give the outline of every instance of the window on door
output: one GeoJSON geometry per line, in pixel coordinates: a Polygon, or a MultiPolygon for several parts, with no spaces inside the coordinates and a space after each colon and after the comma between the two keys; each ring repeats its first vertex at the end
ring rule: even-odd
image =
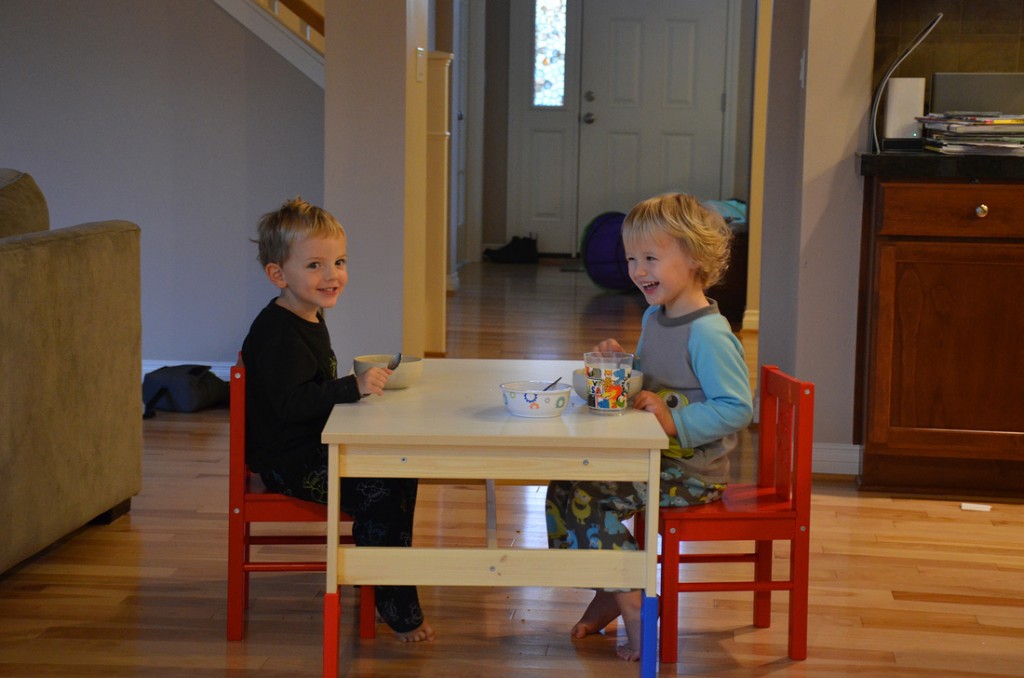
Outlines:
{"type": "Polygon", "coordinates": [[[567,17],[566,10],[567,0],[536,0],[535,5],[534,36],[534,89],[533,106],[538,107],[563,107],[565,102],[565,65],[567,17]]]}

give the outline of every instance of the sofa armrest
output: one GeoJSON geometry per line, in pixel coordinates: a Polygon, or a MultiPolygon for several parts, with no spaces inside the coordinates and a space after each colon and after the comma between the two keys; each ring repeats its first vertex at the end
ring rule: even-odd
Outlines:
{"type": "Polygon", "coordinates": [[[26,233],[45,231],[49,230],[49,211],[44,195],[34,179],[28,174],[14,169],[0,168],[0,238],[26,233]]]}
{"type": "Polygon", "coordinates": [[[0,493],[0,573],[139,492],[141,485],[141,345],[140,228],[126,221],[107,221],[0,239],[0,403],[0,463],[4,476],[4,491],[0,493]]]}

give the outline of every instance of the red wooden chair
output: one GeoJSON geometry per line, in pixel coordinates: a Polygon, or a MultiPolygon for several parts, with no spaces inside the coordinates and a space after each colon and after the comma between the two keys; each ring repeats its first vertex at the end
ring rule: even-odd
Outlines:
{"type": "MultiPolygon", "coordinates": [[[[265,544],[322,544],[326,551],[326,536],[320,535],[284,534],[280,533],[252,535],[251,528],[252,523],[326,522],[326,506],[265,490],[257,475],[250,472],[245,462],[245,369],[240,362],[231,368],[230,391],[228,588],[227,597],[227,640],[241,640],[244,634],[244,614],[249,602],[249,575],[253,572],[325,572],[325,561],[254,561],[251,556],[251,546],[265,544]]],[[[360,588],[360,638],[371,638],[375,636],[374,588],[365,586],[360,588]]],[[[351,543],[351,537],[342,537],[343,542],[351,543]]],[[[342,519],[351,521],[351,517],[341,513],[342,519]]]]}
{"type": "MultiPolygon", "coordinates": [[[[721,500],[705,505],[659,509],[659,531],[662,537],[660,604],[660,662],[677,662],[679,595],[686,592],[750,590],[754,592],[753,622],[756,627],[770,627],[771,591],[789,590],[788,656],[796,661],[807,658],[808,576],[814,385],[788,376],[773,366],[763,366],[760,375],[760,404],[758,474],[757,484],[729,484],[721,500]],[[753,581],[680,581],[681,563],[749,562],[754,565],[753,581]],[[692,541],[737,541],[754,541],[752,553],[680,553],[680,544],[692,541]],[[790,541],[789,574],[788,579],[772,579],[773,540],[790,541]]],[[[643,544],[642,520],[637,520],[637,539],[643,544]]]]}

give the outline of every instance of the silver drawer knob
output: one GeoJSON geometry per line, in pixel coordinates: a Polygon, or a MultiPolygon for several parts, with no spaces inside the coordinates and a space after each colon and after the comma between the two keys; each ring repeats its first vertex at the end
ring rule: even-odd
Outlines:
{"type": "Polygon", "coordinates": [[[983,218],[987,216],[989,212],[988,206],[984,204],[979,204],[975,209],[976,214],[979,218],[983,218]]]}

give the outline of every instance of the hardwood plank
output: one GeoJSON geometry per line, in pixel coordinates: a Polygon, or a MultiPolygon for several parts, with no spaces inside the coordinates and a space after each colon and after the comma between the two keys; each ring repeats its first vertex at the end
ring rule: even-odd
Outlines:
{"type": "MultiPolygon", "coordinates": [[[[186,414],[161,413],[144,423],[144,486],[130,513],[105,526],[88,526],[0,579],[0,676],[320,676],[323,576],[318,574],[254,574],[246,640],[225,642],[227,410],[186,414]]],[[[816,478],[812,512],[809,659],[798,663],[786,659],[786,594],[774,597],[771,628],[753,628],[749,593],[688,594],[680,601],[680,664],[660,667],[660,675],[733,677],[772,676],[1019,676],[1024,660],[1024,504],[999,500],[988,513],[962,511],[958,501],[857,492],[851,479],[816,478]]],[[[602,634],[573,642],[567,633],[593,595],[582,589],[429,586],[420,589],[424,607],[439,636],[432,644],[398,644],[380,626],[377,640],[360,641],[351,611],[357,600],[354,588],[342,589],[341,667],[348,676],[636,676],[636,667],[617,660],[613,648],[626,637],[617,623],[602,634]]],[[[582,275],[544,266],[474,265],[461,271],[462,290],[450,298],[449,355],[453,357],[545,357],[574,359],[605,335],[635,341],[641,308],[636,297],[601,292],[582,275]]],[[[484,486],[421,484],[415,531],[416,546],[482,546],[485,542],[484,486]]],[[[498,546],[545,548],[544,487],[498,485],[495,490],[498,546]]],[[[735,477],[751,477],[756,430],[743,434],[735,465],[735,477]]],[[[316,547],[262,547],[277,558],[316,547]]],[[[774,566],[786,572],[786,549],[777,548],[774,566]]],[[[719,567],[724,577],[744,576],[742,566],[719,567]]],[[[757,334],[740,337],[756,351],[757,334]]],[[[689,566],[694,576],[710,566],[689,566]]]]}

